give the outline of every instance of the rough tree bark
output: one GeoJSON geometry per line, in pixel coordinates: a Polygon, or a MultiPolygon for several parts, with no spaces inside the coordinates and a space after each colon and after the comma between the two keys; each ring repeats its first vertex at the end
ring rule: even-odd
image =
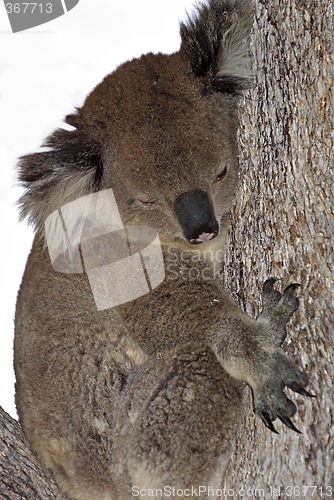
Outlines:
{"type": "Polygon", "coordinates": [[[240,133],[242,164],[241,180],[224,271],[224,282],[247,312],[257,315],[259,311],[261,284],[269,276],[281,278],[282,288],[290,282],[301,282],[299,311],[291,321],[285,349],[310,376],[310,391],[318,396],[314,399],[291,396],[297,402],[298,414],[293,420],[303,433],[299,435],[275,423],[279,436],[273,434],[249,411],[238,439],[237,450],[230,467],[229,481],[225,484],[237,495],[240,488],[246,488],[249,498],[288,498],[309,498],[334,497],[334,441],[333,368],[334,270],[333,254],[334,232],[333,204],[334,198],[334,179],[331,169],[334,157],[334,115],[333,88],[334,62],[334,0],[263,0],[256,3],[256,19],[253,40],[256,63],[257,86],[245,96],[240,133]]]}
{"type": "MultiPolygon", "coordinates": [[[[334,417],[332,381],[334,373],[332,340],[334,292],[333,273],[333,251],[334,231],[333,216],[334,180],[330,170],[333,157],[333,71],[334,65],[333,0],[264,0],[256,2],[256,19],[253,39],[256,62],[257,86],[245,96],[240,134],[242,173],[223,276],[226,286],[248,313],[255,315],[259,313],[261,283],[269,276],[282,277],[282,287],[292,281],[301,282],[301,306],[290,325],[286,349],[310,377],[310,389],[318,398],[310,400],[292,396],[297,402],[299,412],[294,421],[304,434],[298,435],[277,424],[280,436],[273,435],[252,415],[250,398],[248,411],[238,438],[236,452],[231,463],[227,491],[230,497],[245,496],[249,498],[327,498],[334,483],[334,417]]],[[[22,437],[18,424],[0,411],[0,497],[11,499],[63,499],[50,477],[41,470],[22,437]]]]}
{"type": "Polygon", "coordinates": [[[64,496],[60,494],[56,484],[47,472],[43,470],[34,456],[24,438],[19,424],[0,408],[0,500],[33,500],[44,499],[65,500],[64,496]]]}

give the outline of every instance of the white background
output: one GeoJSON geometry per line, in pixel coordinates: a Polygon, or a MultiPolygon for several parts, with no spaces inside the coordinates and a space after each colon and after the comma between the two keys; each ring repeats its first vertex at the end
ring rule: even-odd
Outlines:
{"type": "Polygon", "coordinates": [[[178,29],[180,20],[186,18],[186,11],[191,12],[194,0],[80,0],[77,6],[66,14],[51,22],[21,33],[12,34],[3,2],[0,2],[0,223],[1,231],[0,260],[1,264],[0,313],[0,404],[11,416],[16,416],[14,401],[14,376],[12,366],[12,350],[14,326],[14,316],[16,296],[33,236],[32,231],[25,223],[18,224],[18,214],[15,204],[22,190],[16,184],[15,165],[19,156],[32,152],[40,146],[44,138],[62,123],[62,118],[73,110],[75,106],[80,106],[88,93],[104,76],[112,71],[122,62],[150,51],[170,53],[178,49],[180,43],[178,29]]]}

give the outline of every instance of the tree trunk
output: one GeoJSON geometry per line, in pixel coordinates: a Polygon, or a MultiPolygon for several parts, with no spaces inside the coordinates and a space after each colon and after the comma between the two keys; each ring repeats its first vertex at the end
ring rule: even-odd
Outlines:
{"type": "MultiPolygon", "coordinates": [[[[242,173],[224,271],[224,280],[227,287],[248,313],[256,315],[259,311],[261,283],[269,276],[282,278],[282,287],[292,281],[301,283],[301,304],[290,325],[286,349],[310,377],[310,389],[318,398],[312,399],[292,396],[298,404],[298,415],[293,420],[304,434],[298,435],[276,423],[280,436],[272,434],[252,413],[251,402],[238,438],[236,452],[232,460],[226,486],[228,496],[236,498],[244,493],[248,498],[316,498],[333,496],[334,462],[333,450],[334,420],[332,379],[334,374],[332,340],[334,292],[333,273],[333,211],[334,179],[330,172],[330,161],[333,156],[333,119],[332,94],[334,61],[333,0],[264,0],[257,3],[254,34],[257,86],[245,96],[240,134],[242,173]]],[[[19,499],[63,499],[51,478],[42,471],[25,443],[18,424],[7,415],[0,411],[0,498],[19,499]]]]}
{"type": "Polygon", "coordinates": [[[19,424],[0,408],[0,498],[11,500],[33,500],[46,499],[65,500],[64,496],[60,494],[56,485],[47,472],[41,468],[24,438],[19,424]]]}
{"type": "Polygon", "coordinates": [[[318,397],[310,399],[292,395],[298,406],[298,413],[293,421],[304,434],[300,435],[275,422],[279,435],[274,435],[254,416],[251,407],[238,437],[237,449],[230,466],[226,487],[237,497],[239,488],[248,489],[248,498],[299,498],[334,497],[334,465],[333,345],[334,264],[333,253],[334,231],[333,216],[334,180],[331,171],[334,147],[333,121],[334,15],[333,0],[265,0],[256,2],[256,19],[253,41],[256,63],[257,86],[246,94],[242,111],[242,125],[240,131],[241,153],[241,177],[224,271],[224,283],[248,313],[258,315],[262,282],[269,276],[280,278],[282,288],[291,282],[301,282],[299,310],[291,320],[285,349],[310,377],[309,390],[318,397]]]}

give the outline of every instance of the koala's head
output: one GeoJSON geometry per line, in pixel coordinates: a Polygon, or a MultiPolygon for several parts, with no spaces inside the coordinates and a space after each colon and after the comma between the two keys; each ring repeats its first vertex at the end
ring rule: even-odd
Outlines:
{"type": "Polygon", "coordinates": [[[20,162],[20,178],[27,190],[21,199],[23,217],[27,215],[41,233],[47,216],[65,204],[94,192],[112,188],[124,226],[143,225],[154,228],[165,241],[190,247],[209,242],[224,235],[236,185],[238,165],[237,136],[237,108],[240,91],[250,84],[251,76],[249,49],[249,34],[252,23],[252,14],[248,1],[228,2],[228,7],[223,0],[211,0],[206,7],[202,5],[194,16],[181,26],[181,48],[173,55],[149,54],[125,64],[103,80],[87,98],[82,108],[66,118],[67,126],[54,132],[44,143],[48,150],[26,156],[20,162]]]}

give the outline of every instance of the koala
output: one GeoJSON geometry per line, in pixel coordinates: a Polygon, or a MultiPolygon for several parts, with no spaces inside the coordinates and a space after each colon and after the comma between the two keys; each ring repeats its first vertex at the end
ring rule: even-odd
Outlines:
{"type": "Polygon", "coordinates": [[[36,233],[18,296],[15,323],[14,361],[16,376],[16,404],[22,428],[39,460],[51,470],[59,487],[70,499],[105,500],[143,498],[170,485],[187,493],[193,486],[221,487],[243,413],[245,383],[252,389],[255,412],[273,432],[275,419],[298,432],[292,420],[297,407],[284,393],[285,386],[306,397],[308,378],[281,349],[287,323],[298,306],[294,283],[280,293],[275,288],[275,279],[269,278],[263,286],[263,310],[257,320],[242,312],[223,289],[219,273],[238,177],[238,103],[243,90],[252,84],[252,63],[249,48],[254,9],[248,0],[210,0],[197,9],[180,27],[181,43],[179,51],[170,55],[150,53],[120,66],[92,91],[81,108],[66,117],[64,125],[47,138],[41,151],[21,158],[18,175],[26,190],[20,200],[22,213],[35,227],[36,233]],[[107,274],[108,258],[115,263],[125,233],[133,235],[125,244],[128,255],[146,267],[145,275],[151,286],[131,300],[122,300],[137,290],[139,279],[121,259],[120,275],[107,274]],[[116,304],[102,302],[119,286],[123,299],[116,304]],[[148,270],[150,266],[158,277],[154,283],[148,270]],[[156,235],[154,252],[147,249],[156,235]]]}

